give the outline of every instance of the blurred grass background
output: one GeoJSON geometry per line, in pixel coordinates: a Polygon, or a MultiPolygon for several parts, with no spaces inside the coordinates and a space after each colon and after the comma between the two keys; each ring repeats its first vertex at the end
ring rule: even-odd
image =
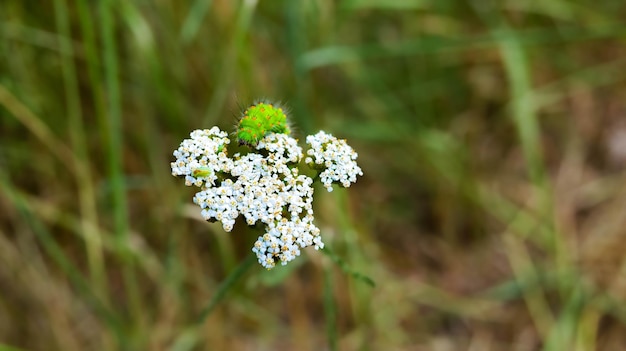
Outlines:
{"type": "Polygon", "coordinates": [[[73,0],[31,1],[5,0],[0,3],[0,350],[553,350],[626,350],[626,105],[626,6],[618,0],[583,1],[289,0],[99,1],[73,0]],[[204,223],[190,200],[194,191],[170,175],[171,153],[191,130],[216,125],[230,131],[242,107],[260,97],[286,102],[301,139],[321,128],[345,139],[357,150],[365,176],[348,190],[316,191],[317,224],[340,264],[312,249],[288,266],[266,271],[257,265],[245,269],[255,234],[238,225],[233,233],[224,233],[219,224],[204,223]],[[375,280],[375,288],[363,283],[358,273],[375,280]]]}

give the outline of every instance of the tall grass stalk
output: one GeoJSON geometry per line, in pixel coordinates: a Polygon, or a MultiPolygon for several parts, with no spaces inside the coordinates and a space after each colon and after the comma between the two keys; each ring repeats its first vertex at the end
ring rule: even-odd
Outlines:
{"type": "Polygon", "coordinates": [[[210,9],[213,0],[195,0],[190,7],[186,17],[181,28],[180,35],[180,39],[184,44],[188,44],[194,40],[197,36],[201,26],[207,15],[210,9]]]}
{"type": "Polygon", "coordinates": [[[336,321],[337,317],[337,312],[336,303],[334,298],[333,269],[331,266],[325,268],[324,273],[324,309],[326,325],[326,336],[328,344],[328,348],[330,351],[334,351],[338,350],[337,325],[336,321]]]}
{"type": "Polygon", "coordinates": [[[106,114],[105,118],[107,129],[107,155],[109,179],[112,198],[112,206],[114,225],[118,248],[118,253],[123,265],[122,269],[125,289],[128,297],[132,325],[136,328],[133,332],[143,331],[140,325],[145,317],[139,292],[134,259],[129,253],[130,243],[130,238],[128,218],[128,207],[126,195],[126,188],[123,164],[123,135],[122,112],[116,39],[114,11],[117,5],[115,0],[107,0],[100,2],[99,10],[101,15],[100,24],[100,31],[103,43],[104,80],[106,88],[106,114]]]}
{"type": "Polygon", "coordinates": [[[55,0],[54,4],[55,10],[55,17],[59,34],[68,39],[58,42],[62,46],[59,50],[61,57],[67,112],[68,129],[70,136],[71,145],[74,155],[74,168],[77,182],[82,232],[85,238],[91,281],[97,293],[103,299],[108,299],[108,290],[100,235],[95,193],[88,159],[86,139],[77,80],[76,68],[74,62],[74,49],[72,45],[67,0],[55,0]]]}

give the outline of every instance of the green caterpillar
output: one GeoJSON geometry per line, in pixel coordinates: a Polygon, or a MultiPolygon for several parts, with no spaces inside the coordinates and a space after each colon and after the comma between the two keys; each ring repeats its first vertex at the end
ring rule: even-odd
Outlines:
{"type": "Polygon", "coordinates": [[[252,105],[244,111],[243,116],[239,122],[236,133],[239,144],[242,145],[256,146],[261,139],[270,133],[290,134],[290,129],[287,123],[287,118],[283,108],[275,106],[270,103],[260,102],[252,105]]]}

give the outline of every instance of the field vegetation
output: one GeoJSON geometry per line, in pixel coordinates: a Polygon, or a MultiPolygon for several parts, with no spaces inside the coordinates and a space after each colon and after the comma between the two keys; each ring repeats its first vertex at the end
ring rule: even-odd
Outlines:
{"type": "Polygon", "coordinates": [[[626,350],[626,9],[624,2],[608,0],[493,1],[401,0],[184,0],[64,0],[34,1],[2,0],[0,10],[0,350],[392,350],[545,351],[626,350]],[[288,105],[293,133],[301,139],[321,129],[347,140],[358,153],[363,175],[353,187],[328,193],[318,186],[315,193],[316,222],[328,247],[323,253],[310,248],[288,265],[268,271],[255,263],[250,249],[259,234],[239,223],[227,234],[218,223],[206,223],[191,200],[194,191],[171,175],[172,152],[192,130],[217,126],[231,132],[244,108],[261,97],[288,105]]]}

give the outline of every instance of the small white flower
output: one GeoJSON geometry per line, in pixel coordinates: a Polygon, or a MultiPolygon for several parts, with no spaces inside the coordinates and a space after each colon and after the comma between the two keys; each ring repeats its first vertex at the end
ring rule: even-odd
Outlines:
{"type": "Polygon", "coordinates": [[[221,131],[216,126],[211,129],[196,130],[191,133],[191,139],[185,139],[173,154],[176,158],[176,161],[171,163],[172,176],[185,176],[185,184],[188,186],[194,185],[200,187],[205,186],[212,186],[217,178],[217,172],[230,172],[232,161],[226,156],[226,148],[230,141],[226,132],[221,131]]]}
{"type": "Polygon", "coordinates": [[[329,192],[332,191],[332,183],[339,183],[344,187],[349,187],[351,183],[355,183],[357,175],[362,176],[363,172],[356,162],[358,155],[343,139],[338,139],[330,134],[321,131],[316,134],[306,138],[306,143],[312,147],[306,152],[310,156],[305,159],[306,163],[314,166],[323,164],[325,169],[319,175],[321,181],[329,192]]]}
{"type": "Polygon", "coordinates": [[[284,134],[280,134],[270,133],[261,140],[257,145],[257,150],[267,149],[270,153],[269,161],[275,164],[296,163],[300,161],[303,156],[301,147],[298,144],[296,139],[284,134]]]}
{"type": "Polygon", "coordinates": [[[279,221],[269,226],[270,230],[263,236],[259,237],[252,250],[257,256],[259,263],[263,266],[269,269],[273,268],[277,262],[281,262],[283,266],[300,255],[300,249],[313,245],[317,249],[323,248],[324,244],[321,240],[320,231],[316,226],[311,223],[313,218],[312,214],[306,216],[302,219],[298,218],[293,218],[288,221],[279,221]]]}

